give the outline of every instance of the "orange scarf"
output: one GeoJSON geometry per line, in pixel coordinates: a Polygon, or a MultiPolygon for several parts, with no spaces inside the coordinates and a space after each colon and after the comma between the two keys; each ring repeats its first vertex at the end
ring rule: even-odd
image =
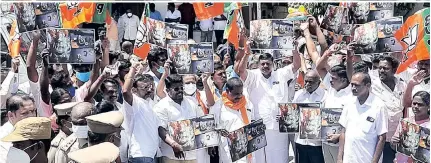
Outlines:
{"type": "Polygon", "coordinates": [[[196,91],[196,98],[203,111],[205,115],[208,114],[208,110],[203,102],[200,97],[200,92],[198,91],[196,91]]]}
{"type": "Polygon", "coordinates": [[[224,105],[234,110],[240,111],[243,121],[246,125],[250,123],[250,122],[247,115],[246,108],[246,100],[244,96],[236,103],[235,103],[228,99],[228,96],[225,90],[222,95],[222,100],[224,105]]]}

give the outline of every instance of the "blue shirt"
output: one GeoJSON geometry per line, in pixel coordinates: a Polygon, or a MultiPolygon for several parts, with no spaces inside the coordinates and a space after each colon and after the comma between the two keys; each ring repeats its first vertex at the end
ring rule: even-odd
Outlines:
{"type": "Polygon", "coordinates": [[[150,18],[161,21],[163,21],[163,20],[159,11],[153,11],[155,12],[150,12],[150,18]]]}

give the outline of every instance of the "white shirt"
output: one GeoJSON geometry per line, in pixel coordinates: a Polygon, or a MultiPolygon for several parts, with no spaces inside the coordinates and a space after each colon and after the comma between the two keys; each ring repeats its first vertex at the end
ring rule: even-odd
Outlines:
{"type": "MultiPolygon", "coordinates": [[[[227,20],[219,21],[215,21],[214,19],[214,30],[225,30],[227,24],[227,20]]],[[[215,17],[217,18],[222,18],[220,15],[218,16],[215,17]]],[[[222,14],[225,16],[226,18],[226,14],[222,14]]]]}
{"type": "Polygon", "coordinates": [[[213,26],[213,20],[211,17],[210,19],[202,20],[200,22],[200,27],[201,31],[212,31],[214,29],[213,26]]]}
{"type": "Polygon", "coordinates": [[[0,99],[0,106],[1,108],[5,108],[7,98],[9,98],[10,97],[12,93],[16,93],[18,89],[18,73],[13,73],[15,72],[10,71],[4,80],[2,84],[1,82],[0,99]]]}
{"type": "Polygon", "coordinates": [[[405,82],[401,81],[400,79],[396,78],[394,90],[393,91],[385,84],[379,79],[381,78],[373,78],[372,85],[372,92],[384,102],[386,111],[387,111],[388,115],[388,132],[386,136],[386,141],[389,142],[394,134],[399,123],[399,122],[402,118],[403,114],[403,110],[404,108],[402,102],[403,95],[406,88],[406,86],[405,82]]]}
{"type": "Polygon", "coordinates": [[[9,121],[4,124],[4,125],[0,127],[0,149],[1,148],[0,152],[0,156],[4,157],[5,158],[4,156],[8,156],[7,155],[9,151],[10,147],[14,146],[13,145],[11,142],[5,142],[1,141],[1,139],[2,139],[6,136],[13,132],[14,128],[14,127],[9,121]]]}
{"type": "MultiPolygon", "coordinates": [[[[175,9],[174,12],[172,12],[169,10],[166,11],[166,14],[165,19],[167,18],[171,19],[175,19],[180,18],[181,20],[181,12],[179,10],[175,9]]],[[[192,12],[191,10],[190,12],[192,12]]]]}
{"type": "Polygon", "coordinates": [[[276,120],[276,116],[280,114],[278,103],[284,103],[289,100],[288,94],[289,88],[287,84],[287,81],[294,78],[294,74],[292,70],[292,66],[289,65],[272,72],[270,77],[268,79],[264,77],[259,69],[251,70],[247,70],[248,74],[247,78],[244,82],[244,88],[247,88],[247,92],[249,93],[250,100],[253,105],[255,109],[256,119],[262,118],[265,125],[268,130],[278,130],[278,123],[276,120]]]}
{"type": "Polygon", "coordinates": [[[139,157],[154,157],[159,147],[159,143],[158,128],[161,124],[159,119],[155,113],[152,109],[153,105],[152,100],[148,101],[141,98],[133,94],[133,104],[131,105],[124,101],[123,104],[123,108],[120,109],[124,116],[124,120],[123,125],[124,125],[127,136],[130,136],[130,142],[129,146],[130,156],[134,158],[139,157]]]}
{"type": "MultiPolygon", "coordinates": [[[[216,122],[217,129],[224,129],[230,132],[234,131],[245,126],[246,125],[243,121],[242,116],[240,111],[234,110],[225,106],[223,103],[221,99],[219,99],[210,110],[209,114],[213,114],[216,122]]],[[[220,162],[227,163],[232,163],[231,158],[230,149],[228,143],[228,139],[225,137],[221,137],[221,140],[219,146],[219,152],[220,162]]],[[[247,100],[246,108],[247,110],[247,117],[248,117],[250,121],[254,118],[252,105],[248,99],[247,100]]],[[[247,163],[247,157],[243,157],[234,163],[247,163]]]]}
{"type": "Polygon", "coordinates": [[[387,133],[387,115],[386,115],[383,101],[374,95],[375,94],[370,93],[368,98],[362,106],[357,99],[357,97],[354,97],[349,100],[344,107],[339,122],[345,129],[345,138],[344,151],[343,162],[348,163],[358,163],[371,162],[377,145],[378,140],[378,136],[387,133]]]}
{"type": "MultiPolygon", "coordinates": [[[[168,96],[166,97],[162,99],[155,105],[153,109],[156,114],[160,120],[161,126],[167,129],[170,122],[172,122],[189,119],[195,118],[204,115],[202,111],[195,103],[191,97],[184,96],[181,106],[175,102],[168,96]]],[[[179,159],[175,157],[172,147],[167,144],[163,141],[161,143],[161,149],[162,155],[174,160],[182,160],[184,159],[179,159]]],[[[196,160],[196,152],[199,150],[194,150],[192,151],[188,151],[184,152],[185,154],[185,160],[196,160]]]]}
{"type": "Polygon", "coordinates": [[[344,102],[348,99],[353,97],[350,84],[345,88],[338,91],[331,86],[330,81],[330,75],[331,74],[327,73],[324,78],[323,81],[324,86],[327,88],[327,95],[325,100],[323,104],[324,104],[323,107],[326,108],[343,108],[344,102]]]}
{"type": "Polygon", "coordinates": [[[138,16],[134,15],[130,18],[125,14],[124,14],[119,18],[118,27],[119,39],[134,40],[136,39],[136,37],[140,21],[138,16]]]}
{"type": "MultiPolygon", "coordinates": [[[[327,92],[323,89],[324,88],[318,87],[315,91],[311,93],[311,94],[304,89],[302,89],[296,92],[295,95],[295,96],[292,102],[297,103],[321,103],[325,101],[327,92]]],[[[322,141],[318,140],[300,139],[298,134],[295,134],[295,142],[302,145],[319,146],[321,146],[321,142],[322,141]]]]}

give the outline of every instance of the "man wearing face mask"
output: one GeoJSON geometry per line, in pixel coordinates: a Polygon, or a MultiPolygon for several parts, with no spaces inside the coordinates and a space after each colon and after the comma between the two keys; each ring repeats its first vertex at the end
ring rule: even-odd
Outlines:
{"type": "MultiPolygon", "coordinates": [[[[253,70],[246,70],[248,59],[251,53],[250,49],[240,48],[237,54],[239,59],[235,62],[239,66],[235,66],[235,71],[241,78],[244,82],[244,87],[246,87],[249,94],[250,100],[259,114],[257,115],[256,119],[262,118],[266,128],[265,132],[267,137],[267,145],[266,150],[259,150],[256,155],[257,162],[273,162],[288,163],[288,136],[279,132],[278,122],[276,118],[279,113],[278,103],[282,103],[288,101],[288,88],[287,81],[295,78],[294,73],[299,69],[301,61],[297,49],[293,50],[293,64],[279,69],[275,71],[273,69],[273,59],[272,55],[267,53],[260,55],[258,61],[259,65],[259,69],[253,70]]],[[[246,39],[244,35],[240,38],[240,47],[244,47],[243,43],[244,43],[246,39]]],[[[250,42],[248,42],[246,47],[250,47],[250,42]]]]}
{"type": "Polygon", "coordinates": [[[30,163],[44,163],[48,162],[47,154],[49,147],[49,142],[51,138],[51,120],[47,118],[43,117],[30,117],[22,120],[16,123],[14,127],[15,127],[14,131],[2,139],[2,141],[7,142],[12,142],[14,148],[22,150],[26,152],[30,158],[30,163]]]}
{"type": "Polygon", "coordinates": [[[94,114],[94,105],[90,103],[86,102],[81,102],[77,104],[72,108],[71,115],[72,129],[73,133],[70,135],[64,140],[60,144],[56,153],[55,158],[55,162],[58,163],[68,163],[70,160],[67,155],[70,152],[76,151],[76,150],[84,148],[88,146],[88,127],[85,118],[94,114]]]}
{"type": "Polygon", "coordinates": [[[122,40],[122,42],[127,41],[132,42],[130,43],[134,44],[136,38],[136,34],[139,26],[139,17],[133,14],[131,9],[127,9],[125,14],[124,14],[119,18],[118,25],[118,30],[119,38],[123,39],[122,40]]]}
{"type": "Polygon", "coordinates": [[[68,102],[70,103],[65,103],[57,105],[54,106],[55,112],[57,116],[57,124],[59,125],[60,129],[60,130],[56,137],[51,141],[51,145],[47,155],[48,161],[48,163],[54,163],[55,159],[55,155],[57,151],[59,146],[63,140],[67,138],[67,136],[71,135],[72,133],[72,127],[70,113],[72,109],[72,107],[79,103],[73,102],[68,102]]]}
{"type": "MultiPolygon", "coordinates": [[[[316,103],[325,102],[326,97],[327,93],[324,89],[320,87],[320,79],[317,71],[311,70],[305,74],[304,79],[304,88],[296,92],[294,98],[292,102],[297,103],[316,103]]],[[[296,137],[296,145],[295,143],[297,156],[296,158],[296,162],[306,163],[319,162],[324,162],[323,154],[320,140],[312,140],[300,139],[298,134],[296,137]]]]}
{"type": "Polygon", "coordinates": [[[198,107],[192,98],[183,95],[184,90],[182,77],[176,74],[168,76],[165,80],[167,93],[168,95],[157,103],[154,107],[154,111],[160,120],[161,124],[158,131],[160,137],[163,141],[160,146],[163,157],[162,158],[163,162],[172,163],[178,163],[183,161],[181,160],[186,160],[188,162],[193,162],[193,163],[197,161],[197,154],[201,149],[196,150],[192,151],[183,151],[182,147],[179,143],[174,141],[172,137],[169,135],[167,130],[169,123],[182,120],[194,118],[204,115],[202,109],[198,107]]]}
{"type": "MultiPolygon", "coordinates": [[[[150,52],[147,57],[148,63],[150,70],[150,71],[146,73],[150,75],[153,77],[154,81],[154,85],[157,86],[162,77],[162,75],[165,71],[164,65],[168,58],[167,51],[162,49],[160,49],[153,52],[150,52]]],[[[160,98],[156,97],[155,101],[159,101],[157,100],[160,98]]]]}

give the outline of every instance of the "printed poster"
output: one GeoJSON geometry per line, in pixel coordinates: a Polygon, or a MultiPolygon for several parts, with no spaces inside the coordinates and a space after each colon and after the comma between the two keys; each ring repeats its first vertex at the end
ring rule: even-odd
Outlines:
{"type": "Polygon", "coordinates": [[[281,115],[279,121],[279,130],[280,132],[293,133],[298,133],[299,131],[299,116],[300,112],[298,107],[297,104],[289,103],[281,103],[280,105],[279,103],[280,115],[281,115]]]}
{"type": "Polygon", "coordinates": [[[234,162],[248,155],[249,154],[266,146],[267,144],[265,132],[265,126],[262,119],[255,121],[246,126],[243,127],[237,130],[230,132],[228,136],[228,143],[229,145],[232,162],[234,162]]]}
{"type": "Polygon", "coordinates": [[[41,29],[49,27],[60,27],[60,20],[58,12],[58,3],[40,3],[42,2],[32,3],[21,2],[19,3],[14,3],[15,7],[15,13],[17,17],[17,22],[19,33],[22,33],[28,31],[32,31],[36,29],[41,29]]]}
{"type": "Polygon", "coordinates": [[[168,54],[172,59],[173,63],[173,67],[177,70],[178,74],[192,74],[213,73],[214,71],[214,61],[213,56],[214,52],[213,47],[213,43],[209,42],[204,42],[197,44],[168,44],[168,54]]]}
{"type": "Polygon", "coordinates": [[[42,51],[46,49],[47,45],[47,37],[45,28],[40,30],[29,31],[27,32],[21,33],[20,40],[20,54],[25,64],[26,62],[30,47],[32,43],[33,39],[33,32],[40,32],[41,36],[39,40],[38,46],[36,50],[36,61],[37,67],[41,67],[43,64],[42,51]]]}
{"type": "Polygon", "coordinates": [[[347,24],[348,24],[348,8],[343,7],[339,6],[328,5],[328,7],[326,11],[323,19],[321,25],[322,29],[325,29],[334,32],[338,34],[342,28],[342,25],[347,24]]]}
{"type": "Polygon", "coordinates": [[[321,137],[321,119],[322,121],[321,115],[321,111],[319,107],[300,107],[300,118],[299,135],[300,139],[320,139],[321,137]]]}
{"type": "Polygon", "coordinates": [[[254,20],[250,22],[250,40],[252,41],[251,48],[252,50],[275,49],[292,49],[294,48],[293,44],[294,40],[293,23],[292,21],[284,20],[273,20],[267,19],[269,20],[254,20]]]}
{"type": "Polygon", "coordinates": [[[166,35],[165,33],[167,44],[180,44],[187,43],[188,37],[188,26],[187,24],[171,23],[166,23],[166,35]]]}
{"type": "Polygon", "coordinates": [[[327,140],[329,135],[334,134],[339,134],[341,131],[341,125],[339,124],[339,120],[342,112],[342,108],[333,108],[335,109],[322,108],[321,110],[322,116],[322,120],[321,139],[323,140],[327,140]]]}

